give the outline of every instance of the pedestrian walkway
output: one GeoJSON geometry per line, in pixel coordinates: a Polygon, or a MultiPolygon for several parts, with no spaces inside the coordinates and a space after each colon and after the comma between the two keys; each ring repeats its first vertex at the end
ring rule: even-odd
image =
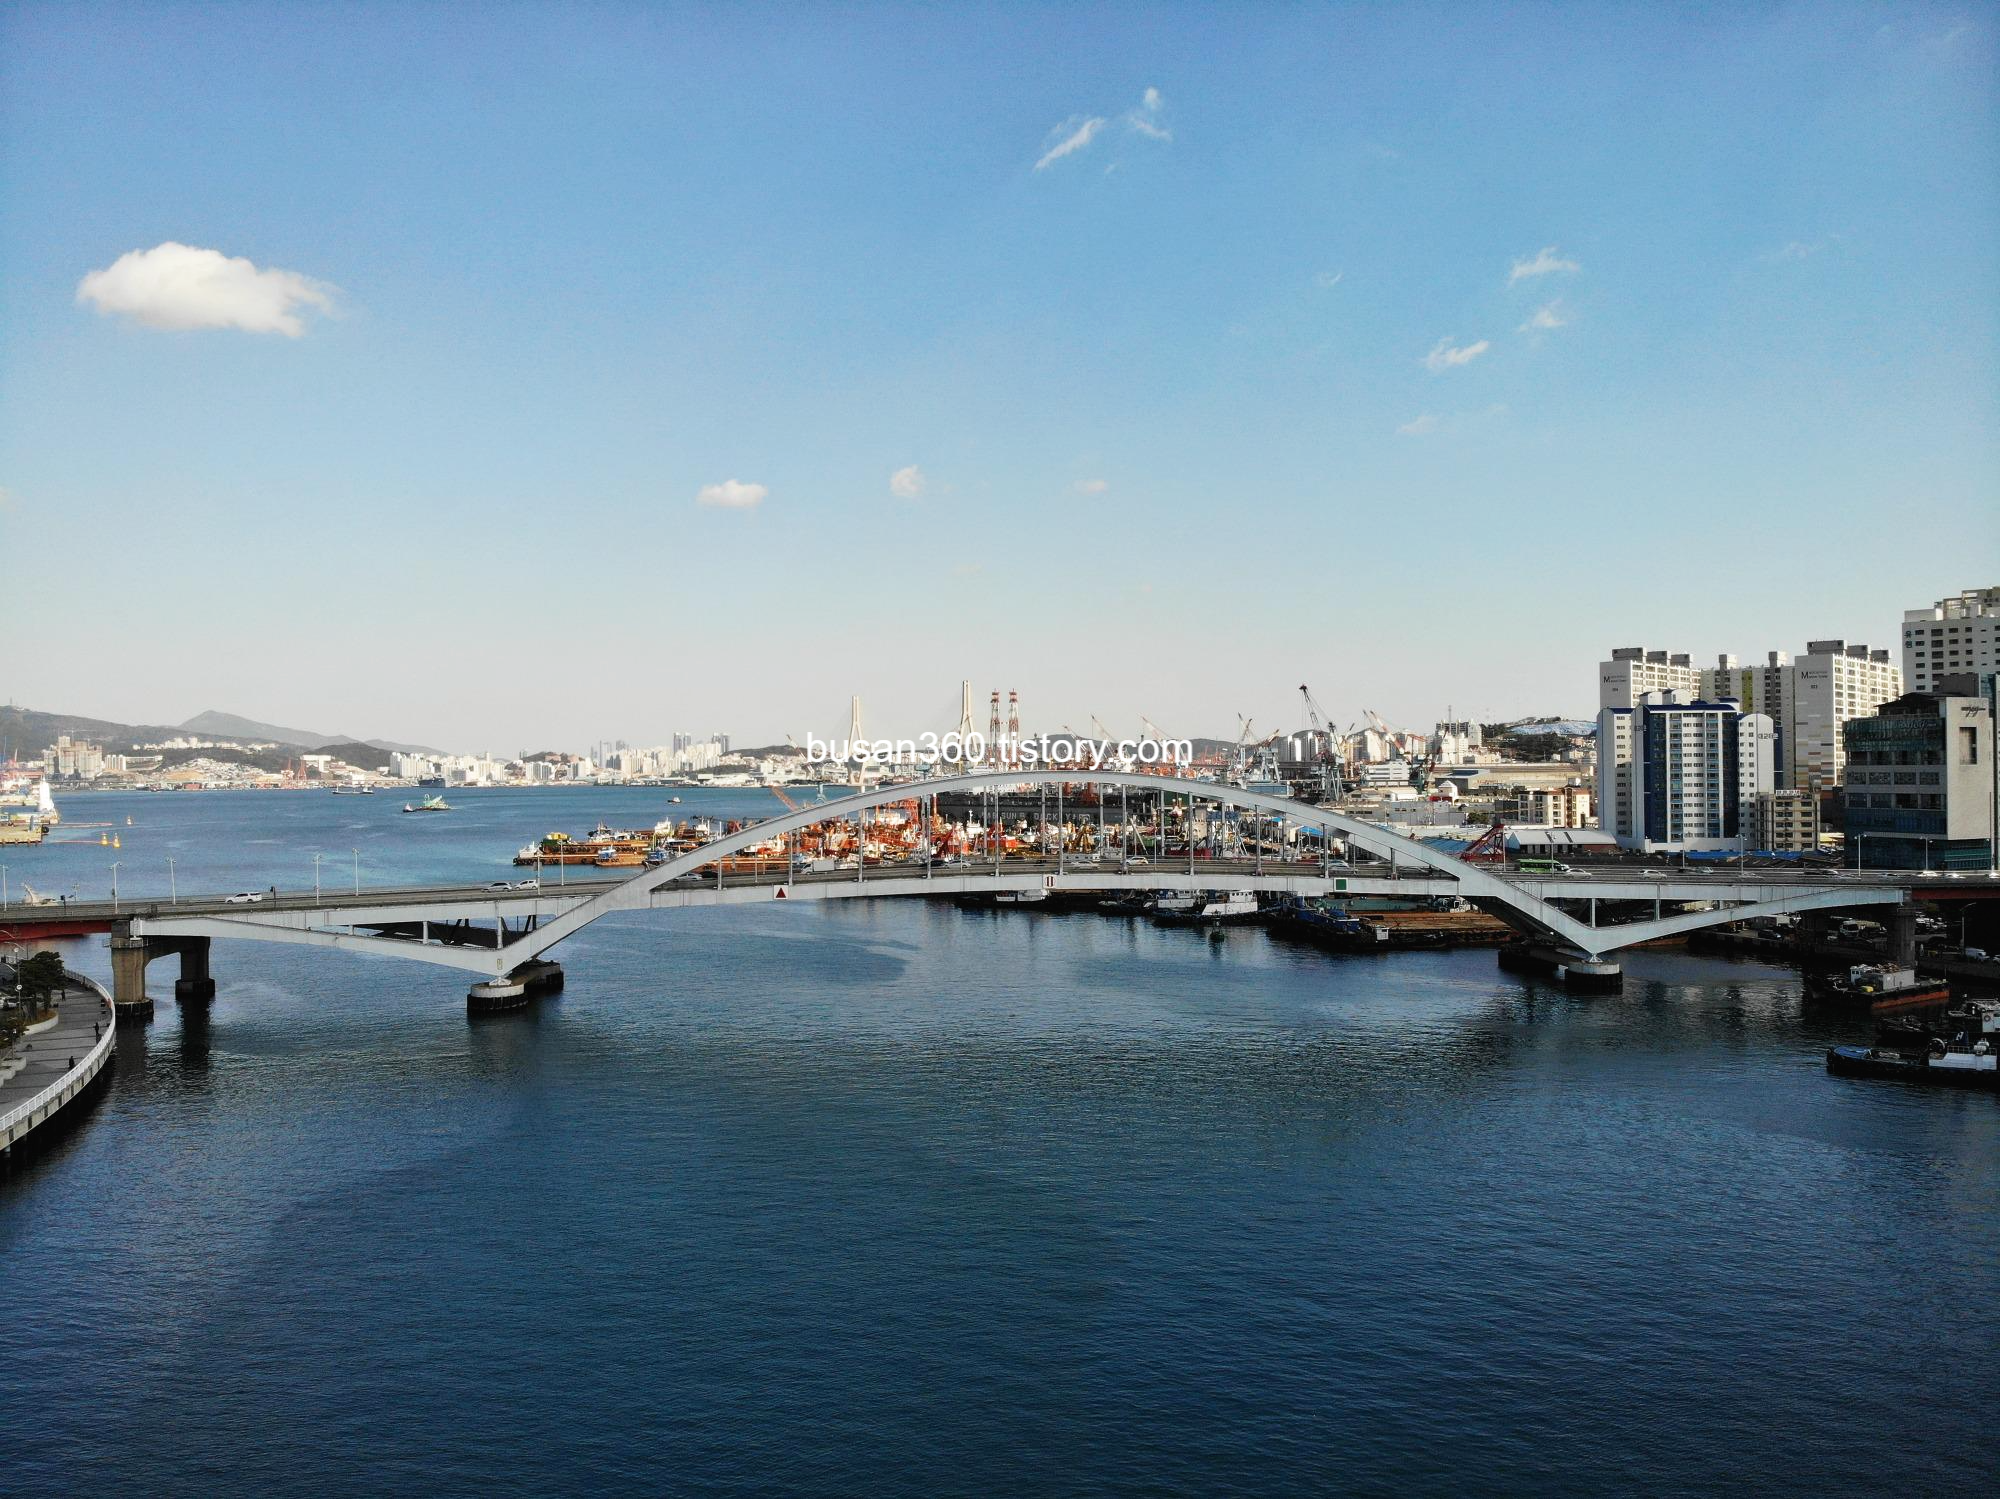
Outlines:
{"type": "Polygon", "coordinates": [[[57,1020],[53,1026],[24,1036],[0,1052],[0,1071],[8,1074],[0,1084],[0,1120],[59,1082],[68,1073],[84,1064],[102,1035],[116,1024],[112,1006],[102,995],[70,974],[56,1000],[57,1020]]]}

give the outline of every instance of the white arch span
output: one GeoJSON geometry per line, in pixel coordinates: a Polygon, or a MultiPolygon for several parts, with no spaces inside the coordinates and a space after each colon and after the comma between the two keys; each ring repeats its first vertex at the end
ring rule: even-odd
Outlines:
{"type": "MultiPolygon", "coordinates": [[[[498,977],[510,973],[605,914],[655,907],[655,892],[731,856],[797,831],[890,805],[948,794],[1076,785],[1164,794],[1260,812],[1344,836],[1351,847],[1452,880],[1459,894],[1548,940],[1597,956],[1697,928],[1764,914],[1899,902],[1900,890],[1817,886],[1746,904],[1601,927],[1579,920],[1520,884],[1422,842],[1325,807],[1224,784],[1126,772],[1039,769],[982,772],[886,786],[761,821],[581,899],[549,890],[523,901],[443,901],[435,909],[317,910],[261,915],[155,916],[132,922],[135,934],[227,936],[313,944],[411,958],[498,977]],[[453,946],[361,933],[356,928],[384,922],[512,917],[531,904],[540,923],[493,946],[453,946]]],[[[852,895],[937,893],[938,886],[907,871],[856,882],[852,895]]],[[[1189,871],[1153,864],[1141,878],[1149,885],[1189,884],[1189,871]]],[[[1244,872],[1196,871],[1196,882],[1241,888],[1244,872]]],[[[1273,887],[1311,885],[1294,870],[1268,877],[1273,887]]],[[[1564,886],[1563,897],[1581,901],[1592,894],[1587,880],[1564,886]]],[[[1093,878],[1075,870],[1061,880],[1070,888],[1085,888],[1093,878]]],[[[704,903],[699,892],[683,887],[686,904],[704,903]]],[[[1133,876],[1120,875],[1114,885],[1130,887],[1133,876]]],[[[1680,895],[1663,881],[1662,895],[1680,895]]],[[[738,892],[716,890],[717,901],[738,892]]]]}

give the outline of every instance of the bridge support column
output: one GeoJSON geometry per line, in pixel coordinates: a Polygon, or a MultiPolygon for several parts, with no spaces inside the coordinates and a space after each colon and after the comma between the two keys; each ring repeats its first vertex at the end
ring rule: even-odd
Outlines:
{"type": "Polygon", "coordinates": [[[505,976],[473,985],[467,995],[468,1012],[478,1014],[500,1013],[523,1008],[533,998],[558,992],[564,987],[564,974],[559,964],[546,960],[533,960],[518,967],[505,976]]]}
{"type": "Polygon", "coordinates": [[[210,938],[188,938],[175,941],[180,957],[180,975],[175,984],[175,998],[180,1004],[204,1003],[214,998],[216,986],[209,969],[210,938]]]}
{"type": "Polygon", "coordinates": [[[152,1015],[152,1002],[146,993],[146,968],[154,952],[146,938],[113,936],[110,940],[113,975],[114,1014],[119,1018],[142,1018],[152,1015]]]}
{"type": "Polygon", "coordinates": [[[1917,913],[1914,905],[1906,902],[1890,911],[1886,924],[1888,936],[1887,955],[1894,962],[1913,968],[1917,960],[1916,921],[1917,913]]]}

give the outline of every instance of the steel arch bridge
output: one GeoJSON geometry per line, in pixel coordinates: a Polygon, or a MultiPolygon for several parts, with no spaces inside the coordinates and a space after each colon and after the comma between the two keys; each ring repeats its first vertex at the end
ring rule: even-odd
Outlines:
{"type": "Polygon", "coordinates": [[[613,883],[501,892],[459,887],[278,900],[268,906],[183,905],[132,916],[124,930],[164,950],[214,937],[298,943],[425,961],[502,980],[589,924],[615,912],[784,900],[926,896],[1036,889],[1115,891],[1249,889],[1308,894],[1459,895],[1535,938],[1596,958],[1640,943],[1761,915],[1903,902],[1905,892],[1892,885],[1864,887],[1789,873],[1775,878],[1695,876],[1528,878],[1500,874],[1388,829],[1321,806],[1225,784],[1125,772],[1037,769],[985,771],[879,787],[768,819],[613,883]],[[724,861],[772,840],[888,806],[952,794],[1053,790],[1079,786],[1160,796],[1162,821],[1171,800],[1212,804],[1279,820],[1284,825],[1320,831],[1319,860],[1172,861],[1135,867],[1075,867],[1060,855],[1047,861],[1001,858],[972,865],[908,864],[827,876],[727,877],[724,861]],[[1595,905],[1598,900],[1652,902],[1654,919],[1599,926],[1557,906],[1557,901],[1595,905]],[[1387,865],[1333,864],[1325,851],[1334,836],[1387,865]],[[1666,913],[1666,904],[1711,902],[1707,909],[1666,913]]]}

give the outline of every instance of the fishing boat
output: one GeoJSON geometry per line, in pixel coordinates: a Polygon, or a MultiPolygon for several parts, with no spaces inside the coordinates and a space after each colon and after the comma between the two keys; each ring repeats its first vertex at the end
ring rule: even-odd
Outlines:
{"type": "Polygon", "coordinates": [[[417,804],[406,803],[402,809],[403,813],[436,812],[444,812],[453,810],[441,795],[433,795],[424,798],[417,804]]]}

